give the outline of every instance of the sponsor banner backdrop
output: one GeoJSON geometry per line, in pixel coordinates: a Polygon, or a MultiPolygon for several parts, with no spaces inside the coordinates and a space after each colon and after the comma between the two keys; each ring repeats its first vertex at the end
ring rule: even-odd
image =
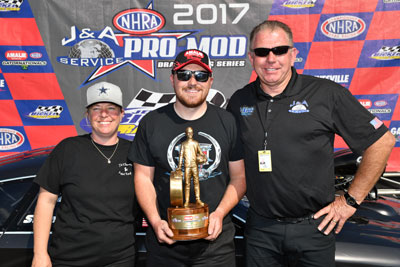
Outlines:
{"type": "MultiPolygon", "coordinates": [[[[224,108],[233,92],[256,78],[247,57],[249,31],[264,19],[276,19],[285,22],[293,29],[295,46],[299,51],[295,64],[298,72],[332,80],[348,88],[365,107],[388,126],[397,139],[396,146],[389,160],[387,171],[400,171],[400,142],[399,138],[400,112],[399,96],[400,88],[400,34],[395,23],[400,15],[400,0],[347,1],[343,0],[217,0],[188,1],[130,0],[97,1],[93,0],[0,0],[0,152],[1,156],[40,147],[55,145],[65,137],[90,132],[90,128],[85,119],[86,89],[95,82],[108,81],[121,86],[124,96],[123,103],[126,113],[119,129],[119,136],[132,140],[142,117],[150,111],[174,101],[175,97],[169,79],[173,59],[180,51],[190,48],[197,48],[209,54],[212,63],[215,79],[207,101],[224,108]]],[[[337,138],[334,148],[339,149],[347,147],[341,138],[337,138]]]]}

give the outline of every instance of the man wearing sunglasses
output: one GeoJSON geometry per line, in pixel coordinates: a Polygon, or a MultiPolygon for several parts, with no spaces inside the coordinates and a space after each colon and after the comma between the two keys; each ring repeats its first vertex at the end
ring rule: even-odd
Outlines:
{"type": "MultiPolygon", "coordinates": [[[[194,49],[190,49],[179,53],[174,62],[170,80],[176,95],[176,102],[162,107],[147,114],[141,121],[128,157],[134,162],[135,174],[135,189],[139,203],[145,214],[151,226],[146,235],[147,259],[147,266],[235,266],[235,252],[233,239],[235,231],[230,215],[231,210],[243,196],[246,190],[242,146],[239,138],[235,120],[232,114],[223,109],[205,102],[213,81],[209,58],[204,52],[194,49]],[[198,177],[200,188],[200,199],[209,206],[209,217],[208,238],[191,241],[174,241],[172,232],[167,223],[167,210],[170,205],[170,173],[182,167],[182,172],[187,171],[179,159],[179,153],[186,138],[185,133],[190,126],[190,137],[198,142],[203,153],[207,153],[208,162],[201,165],[198,172],[198,177]]],[[[195,202],[194,196],[199,197],[192,192],[190,198],[190,204],[195,202]]]]}
{"type": "Polygon", "coordinates": [[[234,93],[227,107],[236,117],[241,131],[241,139],[244,144],[244,154],[247,182],[247,194],[250,204],[245,230],[246,256],[246,266],[335,266],[335,233],[339,233],[347,219],[353,214],[376,182],[383,170],[392,148],[395,142],[394,138],[380,120],[366,110],[351,94],[349,90],[331,81],[310,76],[297,74],[293,66],[298,52],[294,46],[292,32],[286,24],[278,21],[265,21],[253,29],[250,35],[250,44],[249,59],[258,77],[255,81],[234,93]],[[335,197],[334,184],[333,146],[335,134],[339,134],[353,150],[363,156],[362,162],[348,191],[343,195],[335,197]]]}

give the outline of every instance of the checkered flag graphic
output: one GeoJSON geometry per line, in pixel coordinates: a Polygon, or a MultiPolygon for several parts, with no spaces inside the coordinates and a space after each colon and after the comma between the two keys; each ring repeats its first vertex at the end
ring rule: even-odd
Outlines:
{"type": "Polygon", "coordinates": [[[387,46],[382,46],[379,52],[400,52],[400,46],[395,46],[391,47],[387,46]]]}
{"type": "MultiPolygon", "coordinates": [[[[156,109],[163,106],[176,101],[175,93],[165,93],[153,92],[146,89],[142,88],[139,92],[127,107],[128,108],[147,107],[156,109]]],[[[217,105],[215,106],[223,107],[226,102],[225,96],[219,91],[215,89],[210,89],[209,93],[206,100],[212,104],[217,105]]]]}
{"type": "Polygon", "coordinates": [[[57,115],[59,116],[63,110],[63,107],[58,105],[55,105],[51,106],[38,106],[35,112],[48,112],[52,114],[57,115]]]}
{"type": "Polygon", "coordinates": [[[21,4],[22,6],[23,0],[0,0],[0,8],[8,7],[8,8],[12,7],[13,8],[17,8],[19,11],[21,4]]]}

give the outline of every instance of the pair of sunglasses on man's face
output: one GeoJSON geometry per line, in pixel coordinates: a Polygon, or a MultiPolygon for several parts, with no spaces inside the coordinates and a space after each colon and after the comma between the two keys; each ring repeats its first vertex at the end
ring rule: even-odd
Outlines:
{"type": "Polygon", "coordinates": [[[178,71],[173,71],[173,74],[177,74],[177,79],[181,81],[187,81],[191,79],[191,78],[193,74],[197,82],[204,82],[208,81],[209,77],[211,77],[211,73],[210,72],[202,71],[181,70],[176,70],[178,71]]]}
{"type": "Polygon", "coordinates": [[[250,50],[255,53],[256,56],[261,57],[267,57],[271,51],[274,55],[283,55],[287,53],[290,48],[293,48],[290,46],[286,46],[286,45],[284,46],[279,46],[271,48],[257,48],[250,50]]]}

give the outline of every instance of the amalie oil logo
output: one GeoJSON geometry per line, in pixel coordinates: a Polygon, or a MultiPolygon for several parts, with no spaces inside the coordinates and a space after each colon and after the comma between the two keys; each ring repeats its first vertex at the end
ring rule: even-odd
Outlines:
{"type": "Polygon", "coordinates": [[[7,128],[0,128],[0,151],[2,151],[11,150],[19,147],[24,144],[25,139],[23,134],[20,132],[16,130],[7,128]]]}
{"type": "Polygon", "coordinates": [[[367,109],[371,108],[372,106],[372,101],[368,99],[359,99],[358,101],[367,109]]]}
{"type": "Polygon", "coordinates": [[[7,60],[25,60],[29,57],[28,56],[27,52],[19,50],[20,51],[10,50],[5,52],[5,56],[7,60]]]}
{"type": "Polygon", "coordinates": [[[342,15],[333,17],[332,17],[324,21],[321,26],[321,30],[324,35],[330,38],[337,39],[349,39],[354,38],[360,35],[364,32],[366,28],[366,24],[364,20],[358,17],[349,15],[342,15]]]}

